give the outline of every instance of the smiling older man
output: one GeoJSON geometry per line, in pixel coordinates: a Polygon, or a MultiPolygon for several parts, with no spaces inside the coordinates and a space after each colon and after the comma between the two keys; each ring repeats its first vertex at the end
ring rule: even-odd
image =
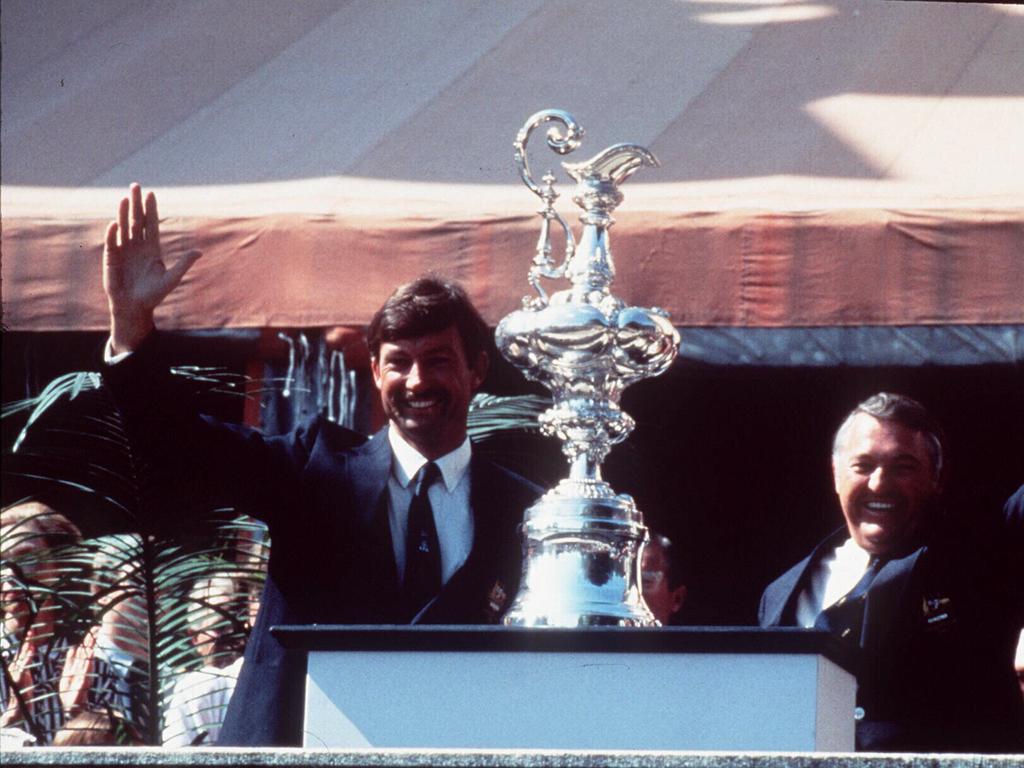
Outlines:
{"type": "Polygon", "coordinates": [[[833,443],[832,468],[835,488],[845,525],[764,590],[758,616],[761,626],[800,626],[830,631],[859,649],[857,747],[869,751],[1016,751],[1024,738],[1024,707],[1013,685],[1012,647],[1015,627],[1019,628],[1023,585],[1014,576],[1020,556],[1005,544],[1020,538],[1007,528],[1021,524],[1007,517],[996,536],[983,525],[983,516],[966,520],[941,514],[938,506],[946,469],[945,442],[941,428],[921,404],[903,395],[880,392],[857,406],[838,429],[833,443]]]}

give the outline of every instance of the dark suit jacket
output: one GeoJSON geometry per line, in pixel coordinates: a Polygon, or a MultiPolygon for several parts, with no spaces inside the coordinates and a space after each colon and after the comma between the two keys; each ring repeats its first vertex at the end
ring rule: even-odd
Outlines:
{"type": "MultiPolygon", "coordinates": [[[[272,546],[267,579],[257,620],[246,650],[245,661],[218,742],[223,745],[300,745],[305,665],[302,655],[285,650],[269,633],[271,626],[285,624],[404,624],[387,514],[387,482],[391,465],[390,446],[384,429],[370,440],[319,417],[287,436],[265,437],[255,430],[216,422],[196,414],[176,389],[159,361],[158,341],[149,342],[124,362],[109,368],[105,375],[142,455],[159,466],[200,509],[227,503],[269,523],[272,546]]],[[[481,624],[498,621],[517,589],[521,570],[521,548],[517,526],[540,489],[520,477],[474,454],[469,468],[475,529],[471,554],[419,620],[424,623],[481,624]]],[[[172,503],[161,513],[173,520],[176,506],[172,503]]],[[[154,500],[158,516],[162,500],[154,500]]]]}
{"type": "MultiPolygon", "coordinates": [[[[1021,593],[1024,584],[1011,582],[1020,568],[1012,558],[1020,558],[992,538],[987,545],[962,531],[956,536],[946,531],[884,563],[866,595],[861,631],[846,638],[858,647],[858,705],[864,712],[857,724],[857,749],[873,751],[1018,751],[1024,744],[1024,707],[1012,670],[1013,650],[1021,619],[1021,593]]],[[[796,601],[819,560],[849,535],[844,527],[817,546],[811,554],[765,588],[759,608],[760,626],[795,626],[796,601]]]]}

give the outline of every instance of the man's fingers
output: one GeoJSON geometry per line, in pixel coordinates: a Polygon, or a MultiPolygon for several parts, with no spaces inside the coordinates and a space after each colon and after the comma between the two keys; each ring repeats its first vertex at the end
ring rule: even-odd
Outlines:
{"type": "Polygon", "coordinates": [[[118,223],[115,221],[111,221],[108,225],[105,237],[105,250],[107,254],[115,254],[118,248],[118,223]]]}
{"type": "Polygon", "coordinates": [[[131,207],[130,205],[131,221],[131,236],[134,241],[141,241],[143,233],[144,217],[141,186],[134,182],[130,187],[131,207]]]}
{"type": "Polygon", "coordinates": [[[129,230],[128,226],[129,210],[129,202],[128,198],[122,198],[118,211],[118,229],[120,237],[120,244],[122,247],[127,245],[129,240],[129,230]]]}
{"type": "Polygon", "coordinates": [[[201,251],[197,250],[190,250],[169,267],[164,276],[164,288],[163,295],[165,296],[173,290],[181,281],[186,273],[192,266],[202,255],[201,251]]]}
{"type": "Polygon", "coordinates": [[[146,195],[145,209],[144,236],[146,240],[156,246],[159,246],[159,220],[155,193],[151,191],[146,195]]]}

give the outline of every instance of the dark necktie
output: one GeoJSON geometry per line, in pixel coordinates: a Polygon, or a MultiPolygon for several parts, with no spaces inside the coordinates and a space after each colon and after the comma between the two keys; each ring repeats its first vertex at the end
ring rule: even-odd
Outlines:
{"type": "Polygon", "coordinates": [[[404,593],[408,618],[412,620],[430,600],[437,595],[441,587],[441,563],[438,538],[428,494],[429,487],[441,476],[436,464],[429,462],[420,471],[409,510],[404,585],[404,593]]]}
{"type": "Polygon", "coordinates": [[[831,632],[842,638],[860,644],[861,632],[866,598],[871,585],[884,563],[878,556],[872,556],[865,572],[855,586],[835,603],[820,612],[815,621],[814,628],[831,632]]]}

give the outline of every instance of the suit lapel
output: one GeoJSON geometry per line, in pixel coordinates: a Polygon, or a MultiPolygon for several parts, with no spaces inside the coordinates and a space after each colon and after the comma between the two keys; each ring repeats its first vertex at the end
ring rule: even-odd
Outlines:
{"type": "Polygon", "coordinates": [[[787,607],[793,599],[810,563],[812,558],[808,556],[777,579],[767,588],[763,602],[763,611],[759,619],[760,626],[772,627],[784,625],[783,615],[787,607]]]}
{"type": "Polygon", "coordinates": [[[896,630],[896,617],[920,616],[920,606],[903,606],[907,588],[911,581],[910,577],[926,547],[922,546],[904,557],[890,560],[882,568],[872,584],[867,596],[862,628],[861,645],[865,648],[879,648],[886,647],[888,634],[896,630]]]}
{"type": "Polygon", "coordinates": [[[810,555],[788,571],[771,585],[770,591],[766,596],[765,613],[761,621],[762,626],[787,626],[796,624],[796,606],[798,598],[813,570],[824,554],[832,550],[847,535],[847,529],[843,527],[835,531],[817,545],[810,555]]]}
{"type": "Polygon", "coordinates": [[[357,517],[359,533],[367,543],[367,559],[366,566],[376,572],[375,583],[379,584],[382,592],[392,589],[397,591],[399,586],[388,514],[387,485],[391,469],[392,458],[386,427],[379,431],[368,441],[351,452],[348,460],[347,473],[353,497],[353,509],[357,517]]]}
{"type": "Polygon", "coordinates": [[[361,524],[368,525],[376,515],[379,502],[385,496],[391,465],[391,454],[386,427],[379,431],[369,440],[352,451],[348,459],[347,474],[353,496],[353,506],[359,516],[361,524]]]}

